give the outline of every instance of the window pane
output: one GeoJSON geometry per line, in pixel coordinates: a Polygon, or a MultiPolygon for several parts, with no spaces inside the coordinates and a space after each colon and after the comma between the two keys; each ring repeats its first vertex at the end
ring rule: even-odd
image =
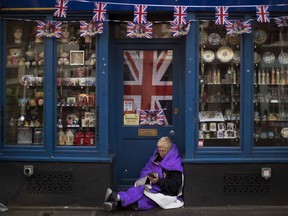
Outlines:
{"type": "Polygon", "coordinates": [[[7,50],[6,73],[6,144],[29,145],[43,145],[44,123],[44,92],[43,88],[44,78],[44,72],[43,68],[44,62],[44,45],[43,40],[35,37],[36,33],[36,22],[14,21],[7,21],[7,50]]]}
{"type": "Polygon", "coordinates": [[[200,49],[200,68],[199,75],[200,79],[199,96],[199,140],[198,147],[207,146],[239,146],[240,128],[240,36],[235,34],[227,36],[225,27],[215,25],[214,21],[200,23],[199,47],[200,49]]]}
{"type": "Polygon", "coordinates": [[[96,146],[95,136],[97,136],[96,121],[96,66],[95,37],[89,37],[83,38],[79,36],[79,31],[80,27],[78,22],[62,23],[62,37],[57,40],[57,54],[58,58],[57,63],[57,116],[57,129],[58,127],[57,141],[58,145],[73,146],[96,146]]]}
{"type": "Polygon", "coordinates": [[[127,50],[123,52],[124,64],[123,76],[124,82],[124,99],[123,103],[124,121],[124,125],[172,125],[172,87],[173,83],[172,79],[173,75],[173,50],[127,50]]]}
{"type": "Polygon", "coordinates": [[[287,98],[288,90],[288,49],[287,45],[288,33],[287,29],[278,27],[275,22],[273,18],[270,23],[260,24],[262,23],[255,22],[254,40],[254,61],[255,65],[254,78],[254,146],[288,146],[288,102],[287,98]]]}

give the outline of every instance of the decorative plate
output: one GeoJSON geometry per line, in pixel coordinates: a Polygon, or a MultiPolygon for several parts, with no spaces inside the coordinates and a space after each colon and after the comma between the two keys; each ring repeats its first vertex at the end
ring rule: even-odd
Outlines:
{"type": "Polygon", "coordinates": [[[203,51],[201,55],[203,60],[206,62],[211,62],[215,59],[215,55],[213,51],[209,50],[204,50],[206,51],[203,51]]]}
{"type": "Polygon", "coordinates": [[[288,64],[288,53],[284,52],[281,52],[278,57],[279,62],[282,64],[288,64]]]}
{"type": "Polygon", "coordinates": [[[220,43],[221,38],[219,34],[215,33],[211,33],[208,37],[208,40],[211,45],[219,45],[220,43]]]}
{"type": "Polygon", "coordinates": [[[222,62],[230,62],[228,61],[232,60],[233,56],[233,50],[227,46],[223,46],[219,48],[216,54],[218,59],[222,62]]]}
{"type": "Polygon", "coordinates": [[[254,63],[256,64],[260,62],[261,61],[261,57],[259,53],[255,52],[254,53],[254,63]]]}
{"type": "Polygon", "coordinates": [[[206,32],[202,31],[201,30],[199,37],[200,46],[201,45],[203,45],[207,43],[208,35],[206,32]]]}
{"type": "Polygon", "coordinates": [[[254,42],[257,44],[261,44],[265,42],[267,38],[267,35],[265,31],[261,30],[256,30],[254,33],[254,42]]]}
{"type": "Polygon", "coordinates": [[[288,138],[288,128],[286,127],[281,130],[281,134],[283,138],[288,138]]]}
{"type": "Polygon", "coordinates": [[[240,51],[235,51],[233,57],[233,62],[238,64],[239,62],[240,64],[240,51]]]}
{"type": "Polygon", "coordinates": [[[263,61],[268,64],[273,64],[275,60],[275,56],[274,53],[270,52],[265,52],[263,55],[263,61]]]}
{"type": "Polygon", "coordinates": [[[240,35],[236,34],[232,34],[228,36],[228,39],[229,43],[234,44],[232,45],[236,45],[239,44],[240,40],[240,35]]]}

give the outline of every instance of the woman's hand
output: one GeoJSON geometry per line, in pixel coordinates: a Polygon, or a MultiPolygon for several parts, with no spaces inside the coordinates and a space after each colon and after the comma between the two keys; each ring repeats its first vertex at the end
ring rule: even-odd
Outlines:
{"type": "Polygon", "coordinates": [[[152,184],[156,184],[158,181],[159,180],[158,173],[154,172],[150,174],[148,174],[148,178],[152,184]]]}

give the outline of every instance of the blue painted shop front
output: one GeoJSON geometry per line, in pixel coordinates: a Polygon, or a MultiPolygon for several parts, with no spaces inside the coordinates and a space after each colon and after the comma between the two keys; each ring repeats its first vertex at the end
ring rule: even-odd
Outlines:
{"type": "Polygon", "coordinates": [[[93,1],[69,1],[68,17],[58,19],[53,16],[55,1],[34,1],[28,4],[21,1],[13,3],[3,0],[0,8],[1,74],[1,118],[0,167],[2,171],[0,203],[27,205],[100,205],[107,186],[122,190],[132,185],[141,168],[153,151],[158,138],[169,135],[181,150],[185,171],[185,202],[187,206],[230,205],[287,205],[285,184],[288,179],[286,171],[288,154],[287,142],[286,100],[288,73],[286,56],[288,39],[287,27],[278,28],[275,19],[287,15],[288,5],[283,1],[243,1],[237,4],[231,1],[181,1],[144,1],[147,5],[151,4],[147,18],[154,23],[154,35],[152,39],[126,38],[125,23],[133,19],[133,5],[143,1],[125,1],[109,2],[107,8],[109,21],[104,22],[103,33],[90,40],[72,38],[68,44],[61,44],[60,39],[46,37],[42,43],[27,43],[26,49],[32,48],[39,54],[43,51],[44,65],[7,65],[9,50],[18,46],[8,46],[11,40],[10,30],[19,23],[29,31],[36,25],[36,21],[58,20],[68,24],[76,33],[80,21],[92,19],[93,1]],[[252,34],[240,34],[235,37],[227,36],[224,26],[215,26],[215,6],[229,6],[229,19],[252,20],[252,34]],[[189,6],[187,20],[192,20],[188,36],[174,38],[169,31],[169,21],[173,20],[173,7],[176,4],[189,6]],[[271,23],[257,23],[254,5],[270,5],[271,23]],[[61,131],[74,133],[74,143],[60,139],[61,131]],[[33,165],[34,173],[29,177],[22,172],[26,165],[33,165]],[[41,127],[36,127],[37,122],[34,112],[36,108],[43,122],[41,127]],[[151,113],[157,117],[157,121],[152,123],[142,116],[151,113]],[[147,101],[139,99],[139,95],[144,97],[150,94],[155,97],[144,106],[147,101]],[[32,76],[33,84],[18,82],[32,76]],[[65,64],[64,52],[70,52],[69,63],[65,64]],[[272,170],[272,176],[267,178],[261,172],[272,170]],[[81,55],[85,56],[80,60],[73,60],[72,55],[81,55]],[[157,89],[145,78],[149,73],[151,82],[157,83],[157,89]],[[34,138],[42,131],[42,142],[34,138]],[[17,102],[11,99],[17,89],[17,102]],[[44,106],[40,105],[40,99],[44,99],[44,106]],[[43,85],[35,82],[44,79],[43,85]],[[206,122],[207,112],[210,120],[206,122]],[[164,95],[157,95],[164,90],[164,95]],[[19,122],[22,116],[26,118],[19,122]]]}

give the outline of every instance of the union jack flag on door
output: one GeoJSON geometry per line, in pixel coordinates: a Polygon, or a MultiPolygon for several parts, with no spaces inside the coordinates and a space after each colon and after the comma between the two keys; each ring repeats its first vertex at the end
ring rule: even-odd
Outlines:
{"type": "Polygon", "coordinates": [[[134,100],[136,110],[164,110],[164,121],[165,125],[172,124],[172,88],[173,80],[172,82],[173,68],[172,64],[173,56],[173,52],[170,50],[132,50],[130,51],[124,51],[124,98],[134,100]]]}

